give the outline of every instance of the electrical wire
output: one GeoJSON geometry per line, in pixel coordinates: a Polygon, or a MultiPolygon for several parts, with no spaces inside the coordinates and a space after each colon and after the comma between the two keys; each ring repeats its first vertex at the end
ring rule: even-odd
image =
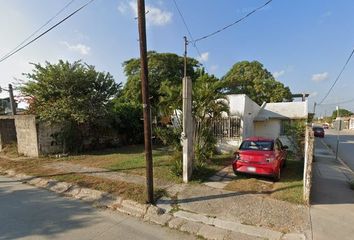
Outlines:
{"type": "Polygon", "coordinates": [[[259,7],[246,14],[246,15],[230,24],[225,26],[226,27],[220,28],[220,29],[206,35],[195,40],[194,43],[198,42],[202,40],[204,40],[217,34],[225,30],[242,21],[247,18],[253,14],[266,6],[272,2],[274,0],[270,0],[266,2],[266,3],[259,7]]]}
{"type": "MultiPolygon", "coordinates": [[[[179,14],[186,29],[191,40],[192,41],[189,41],[193,46],[196,50],[198,55],[199,55],[199,56],[201,60],[202,56],[201,52],[195,42],[192,34],[189,27],[188,28],[188,24],[187,24],[183,15],[176,1],[177,0],[173,0],[175,6],[179,14]]],[[[201,65],[205,68],[206,72],[208,72],[207,68],[203,64],[201,65]]]]}
{"type": "Polygon", "coordinates": [[[345,69],[352,57],[354,53],[354,48],[351,53],[345,63],[340,72],[336,78],[336,79],[324,97],[320,102],[318,105],[321,105],[323,102],[328,96],[333,89],[336,83],[337,83],[345,69]]]}
{"type": "Polygon", "coordinates": [[[36,30],[20,43],[13,49],[4,55],[0,58],[1,59],[5,58],[13,52],[15,51],[28,40],[31,38],[46,26],[51,22],[59,15],[71,5],[75,0],[72,0],[68,3],[61,9],[52,17],[36,30]]]}
{"type": "Polygon", "coordinates": [[[64,22],[71,17],[84,8],[94,1],[95,0],[91,0],[89,1],[63,19],[45,31],[39,35],[35,38],[30,41],[16,50],[4,57],[0,59],[0,63],[7,59],[21,50],[27,46],[34,42],[59,25],[64,22]]]}
{"type": "Polygon", "coordinates": [[[354,102],[354,97],[353,99],[342,101],[334,103],[325,103],[321,104],[321,106],[328,105],[340,105],[348,103],[354,102]]]}

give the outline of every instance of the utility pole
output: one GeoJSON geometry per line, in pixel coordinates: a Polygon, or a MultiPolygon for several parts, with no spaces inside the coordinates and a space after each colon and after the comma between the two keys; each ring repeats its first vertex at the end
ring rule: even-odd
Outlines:
{"type": "Polygon", "coordinates": [[[188,41],[186,36],[184,36],[184,78],[188,77],[187,76],[187,51],[188,41]]]}
{"type": "Polygon", "coordinates": [[[183,84],[182,82],[183,88],[183,131],[181,134],[181,141],[183,149],[183,182],[188,183],[192,175],[193,165],[193,145],[194,127],[192,113],[192,83],[191,78],[187,76],[187,51],[188,41],[186,37],[184,37],[184,71],[183,84]]]}
{"type": "Polygon", "coordinates": [[[336,152],[336,156],[335,159],[337,162],[338,157],[339,143],[339,132],[341,129],[340,111],[340,109],[338,105],[337,107],[337,117],[339,121],[339,123],[337,125],[338,129],[337,134],[336,152]]]}
{"type": "Polygon", "coordinates": [[[12,115],[16,115],[16,106],[14,98],[12,84],[9,84],[8,86],[9,90],[7,91],[9,91],[10,103],[12,114],[12,115]]]}
{"type": "Polygon", "coordinates": [[[154,203],[153,188],[153,163],[152,154],[151,131],[151,127],[150,102],[149,95],[148,74],[147,53],[146,30],[145,7],[145,0],[137,0],[138,16],[139,39],[140,51],[140,59],[142,96],[143,107],[144,127],[145,158],[146,160],[146,173],[147,195],[147,203],[154,203]]]}
{"type": "Polygon", "coordinates": [[[313,112],[315,115],[316,107],[317,103],[315,101],[314,103],[313,112]]]}

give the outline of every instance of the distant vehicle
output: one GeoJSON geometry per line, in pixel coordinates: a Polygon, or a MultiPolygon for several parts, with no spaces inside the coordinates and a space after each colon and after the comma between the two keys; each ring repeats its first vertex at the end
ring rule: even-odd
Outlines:
{"type": "Polygon", "coordinates": [[[287,146],[283,146],[279,139],[270,139],[258,137],[252,137],[244,140],[241,144],[238,151],[235,152],[235,158],[232,164],[235,174],[242,173],[270,176],[276,181],[280,181],[281,169],[285,165],[287,154],[287,146]]]}
{"type": "Polygon", "coordinates": [[[316,126],[312,128],[314,132],[314,136],[317,137],[324,138],[325,132],[324,133],[324,128],[322,127],[316,126]]]}
{"type": "Polygon", "coordinates": [[[322,125],[323,129],[329,129],[329,124],[325,123],[322,125]]]}

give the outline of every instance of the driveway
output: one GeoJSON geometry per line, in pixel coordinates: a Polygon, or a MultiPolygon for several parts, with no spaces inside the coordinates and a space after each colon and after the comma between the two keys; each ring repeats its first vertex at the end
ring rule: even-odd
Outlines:
{"type": "Polygon", "coordinates": [[[54,240],[59,239],[79,239],[91,240],[100,239],[100,240],[121,239],[196,239],[192,236],[164,227],[147,223],[135,218],[120,213],[96,209],[80,201],[65,198],[48,191],[36,188],[23,184],[12,179],[0,176],[0,240],[15,239],[37,240],[48,239],[54,240]]]}

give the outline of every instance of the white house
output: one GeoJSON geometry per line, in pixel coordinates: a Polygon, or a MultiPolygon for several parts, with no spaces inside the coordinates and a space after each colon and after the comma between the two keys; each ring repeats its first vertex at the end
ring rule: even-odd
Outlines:
{"type": "Polygon", "coordinates": [[[349,129],[354,129],[354,116],[353,114],[350,118],[349,123],[349,129]]]}
{"type": "MultiPolygon", "coordinates": [[[[285,124],[295,120],[301,120],[305,121],[308,117],[308,104],[306,100],[301,102],[264,103],[260,106],[249,98],[246,94],[234,94],[228,96],[230,112],[228,116],[224,113],[224,117],[233,118],[239,118],[241,123],[240,126],[240,134],[237,136],[223,136],[222,138],[218,138],[218,142],[217,146],[220,151],[233,151],[240,143],[244,139],[251,136],[259,136],[273,138],[279,137],[285,145],[289,143],[284,135],[284,128],[285,124]]],[[[231,132],[232,128],[232,124],[229,124],[229,130],[226,129],[225,132],[231,132]]]]}

